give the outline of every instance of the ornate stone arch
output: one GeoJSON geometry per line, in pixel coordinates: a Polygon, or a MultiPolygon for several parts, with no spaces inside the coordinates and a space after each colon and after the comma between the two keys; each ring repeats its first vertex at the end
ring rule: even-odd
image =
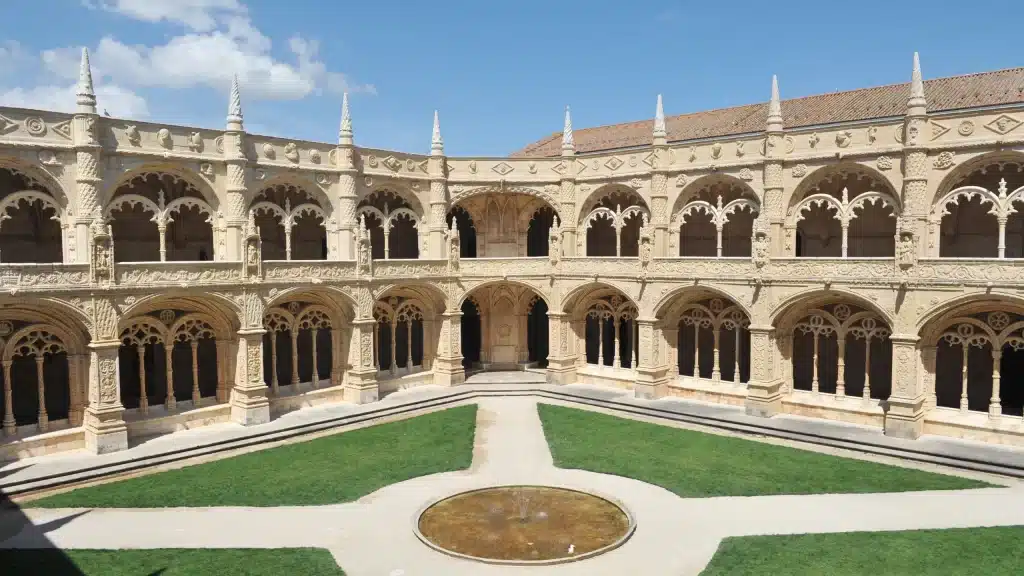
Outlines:
{"type": "Polygon", "coordinates": [[[802,179],[786,199],[785,205],[787,217],[794,208],[809,196],[822,193],[823,187],[828,188],[830,184],[837,193],[832,195],[838,197],[838,193],[844,186],[838,182],[844,178],[851,178],[859,182],[865,182],[869,189],[886,196],[895,207],[897,214],[902,213],[902,205],[901,198],[896,185],[889,177],[875,168],[858,161],[842,161],[832,164],[827,164],[816,168],[802,179]]]}
{"type": "Polygon", "coordinates": [[[197,313],[207,318],[218,332],[218,338],[229,340],[243,324],[244,316],[240,305],[228,295],[190,290],[172,290],[159,294],[153,294],[135,298],[130,305],[125,306],[121,315],[118,330],[121,331],[134,320],[150,313],[167,309],[184,311],[188,315],[197,313]]]}
{"type": "MultiPolygon", "coordinates": [[[[624,296],[624,300],[634,305],[638,310],[640,309],[635,296],[622,286],[618,286],[611,282],[598,280],[585,282],[569,290],[562,299],[560,305],[557,309],[570,314],[574,314],[580,310],[581,306],[585,308],[586,301],[597,299],[604,295],[608,295],[612,293],[618,293],[624,296]]],[[[556,309],[549,306],[549,310],[556,309]]]]}
{"type": "Polygon", "coordinates": [[[191,165],[187,163],[155,162],[147,162],[131,168],[114,178],[104,190],[102,201],[98,204],[105,207],[113,200],[114,196],[122,186],[133,186],[132,181],[140,177],[144,178],[149,175],[166,175],[177,181],[182,181],[198,192],[203,200],[215,211],[220,210],[220,204],[218,195],[211,185],[195,171],[191,169],[191,165]]]}
{"type": "Polygon", "coordinates": [[[517,194],[524,195],[539,199],[555,212],[559,219],[564,219],[559,209],[560,204],[556,198],[546,190],[542,188],[517,185],[507,186],[503,183],[467,188],[461,188],[457,191],[450,194],[450,206],[454,206],[473,197],[495,193],[506,194],[517,194]]]}
{"type": "Polygon", "coordinates": [[[789,295],[776,304],[769,312],[769,323],[781,328],[787,323],[791,324],[797,320],[793,317],[800,314],[805,310],[822,306],[830,302],[845,301],[875,313],[886,323],[890,330],[898,324],[895,317],[888,311],[864,296],[848,289],[836,288],[825,290],[818,288],[814,288],[799,291],[789,295]]]}
{"type": "MultiPolygon", "coordinates": [[[[353,318],[355,318],[358,305],[352,295],[338,288],[327,286],[321,286],[316,288],[302,287],[295,287],[274,291],[264,307],[268,310],[284,310],[284,306],[291,301],[304,301],[327,311],[330,318],[339,327],[344,325],[353,318]]],[[[296,319],[293,315],[288,314],[293,323],[296,319]]]]}
{"type": "Polygon", "coordinates": [[[676,287],[663,294],[655,301],[651,310],[652,316],[669,322],[674,312],[678,312],[678,308],[687,306],[691,304],[714,298],[725,299],[731,307],[735,307],[741,311],[749,318],[754,319],[753,311],[747,306],[739,295],[730,293],[727,288],[702,284],[698,286],[689,285],[676,287]]]}
{"type": "Polygon", "coordinates": [[[363,202],[377,194],[390,194],[406,202],[417,216],[417,220],[423,220],[430,216],[415,191],[401,183],[392,180],[388,180],[383,182],[377,183],[365,190],[357,199],[357,206],[363,202]]]}
{"type": "Polygon", "coordinates": [[[543,290],[539,287],[523,281],[498,279],[486,281],[469,287],[460,297],[458,303],[459,310],[466,300],[475,300],[474,293],[480,289],[502,284],[510,284],[520,286],[528,289],[524,292],[523,299],[527,293],[538,296],[543,300],[550,310],[554,309],[550,296],[543,290]]]}
{"type": "Polygon", "coordinates": [[[586,221],[588,217],[605,197],[617,193],[627,196],[632,195],[639,199],[640,203],[634,203],[650,216],[651,210],[648,201],[641,192],[624,183],[618,182],[607,182],[599,185],[592,190],[584,190],[590,186],[586,184],[578,185],[577,189],[583,192],[583,196],[577,198],[578,212],[575,219],[581,227],[586,221]]]}
{"type": "MultiPolygon", "coordinates": [[[[975,152],[972,156],[956,165],[940,180],[934,186],[929,188],[929,197],[933,211],[941,198],[945,197],[973,172],[978,171],[989,165],[1014,165],[1024,173],[1024,152],[1009,150],[985,151],[975,152]]],[[[1020,185],[1015,186],[1011,185],[1010,188],[1016,188],[1020,185]]]]}
{"type": "Polygon", "coordinates": [[[275,174],[263,181],[258,182],[258,186],[254,186],[256,192],[253,196],[253,200],[250,204],[250,209],[256,202],[256,198],[265,190],[279,186],[293,187],[303,191],[322,212],[328,214],[332,212],[333,206],[329,197],[317,183],[303,173],[295,171],[288,171],[275,174]]]}
{"type": "Polygon", "coordinates": [[[6,170],[23,177],[29,184],[28,189],[48,192],[60,207],[62,216],[72,216],[72,202],[70,197],[61,182],[42,167],[15,157],[0,155],[0,170],[6,170]]]}

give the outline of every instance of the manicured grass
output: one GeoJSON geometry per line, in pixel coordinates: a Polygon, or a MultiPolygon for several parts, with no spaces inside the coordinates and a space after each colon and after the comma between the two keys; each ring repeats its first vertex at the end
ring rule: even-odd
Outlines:
{"type": "Polygon", "coordinates": [[[469,468],[472,460],[476,412],[476,404],[448,409],[405,420],[383,424],[205,463],[111,483],[87,487],[25,503],[25,507],[170,507],[319,505],[352,501],[388,485],[424,475],[469,468]]]}
{"type": "Polygon", "coordinates": [[[629,477],[660,486],[684,497],[737,496],[784,494],[859,493],[978,488],[989,484],[963,478],[818,453],[794,448],[664,426],[571,408],[540,403],[537,407],[556,466],[574,468],[629,477]]]}
{"type": "Polygon", "coordinates": [[[881,532],[742,537],[725,539],[701,576],[721,576],[739,574],[746,576],[775,576],[781,574],[792,576],[874,576],[882,574],[925,576],[933,575],[952,576],[990,576],[1019,574],[1024,564],[1024,526],[1007,527],[881,532]]]}
{"type": "Polygon", "coordinates": [[[142,550],[58,550],[52,549],[30,550],[0,550],[0,564],[5,574],[35,574],[51,576],[89,575],[94,576],[275,576],[286,574],[317,576],[344,576],[344,572],[337,565],[331,554],[325,549],[307,548],[303,549],[164,549],[142,550]]]}

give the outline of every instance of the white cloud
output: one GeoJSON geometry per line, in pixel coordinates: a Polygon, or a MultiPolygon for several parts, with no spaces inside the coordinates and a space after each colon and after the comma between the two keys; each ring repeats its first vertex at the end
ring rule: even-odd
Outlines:
{"type": "MultiPolygon", "coordinates": [[[[288,57],[280,59],[271,54],[272,41],[254,26],[247,9],[239,0],[81,0],[85,7],[113,12],[136,20],[184,27],[181,33],[158,45],[127,44],[110,35],[101,38],[95,48],[90,47],[90,57],[100,110],[106,109],[111,115],[137,118],[149,115],[149,106],[137,90],[157,88],[177,90],[205,86],[227,92],[233,75],[238,74],[244,100],[298,100],[311,94],[351,92],[377,93],[373,85],[356,83],[343,73],[331,71],[319,56],[319,43],[297,36],[288,39],[288,57]]],[[[61,110],[74,109],[74,85],[77,81],[81,48],[69,47],[44,50],[38,54],[29,52],[16,42],[0,42],[0,105],[61,110]],[[40,73],[33,88],[26,86],[24,80],[40,73]]]]}
{"type": "Polygon", "coordinates": [[[217,19],[226,15],[246,14],[246,8],[236,0],[83,0],[83,4],[89,8],[106,10],[122,14],[138,20],[156,23],[163,21],[182,24],[193,30],[203,32],[213,30],[217,25],[217,19]]]}
{"type": "MultiPolygon", "coordinates": [[[[29,89],[15,88],[0,93],[0,105],[13,107],[70,112],[74,111],[76,103],[76,84],[67,86],[53,85],[41,85],[29,89]]],[[[106,111],[112,116],[126,118],[146,118],[149,114],[147,102],[140,96],[132,91],[119,86],[106,84],[96,86],[95,90],[101,111],[106,111]]]]}

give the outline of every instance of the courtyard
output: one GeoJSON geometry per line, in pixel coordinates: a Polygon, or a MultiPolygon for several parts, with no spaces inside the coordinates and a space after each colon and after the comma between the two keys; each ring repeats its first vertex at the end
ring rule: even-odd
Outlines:
{"type": "MultiPolygon", "coordinates": [[[[1024,487],[1015,479],[770,438],[758,438],[687,424],[675,423],[529,394],[547,385],[515,383],[498,373],[471,380],[465,388],[497,387],[500,395],[463,400],[401,418],[372,419],[340,432],[330,429],[291,439],[104,480],[17,497],[0,518],[0,563],[17,573],[78,574],[325,574],[412,576],[422,574],[620,574],[638,570],[645,574],[1011,574],[1022,561],[1024,487]],[[609,499],[629,514],[636,530],[610,550],[575,562],[529,567],[483,563],[439,551],[417,537],[417,516],[431,503],[481,488],[524,485],[563,488],[609,499]]],[[[424,387],[393,394],[387,401],[396,405],[449,391],[424,387]]],[[[35,467],[54,467],[55,456],[9,466],[14,475],[35,467]]],[[[1009,462],[1024,460],[1018,450],[1003,450],[1009,462]]]]}

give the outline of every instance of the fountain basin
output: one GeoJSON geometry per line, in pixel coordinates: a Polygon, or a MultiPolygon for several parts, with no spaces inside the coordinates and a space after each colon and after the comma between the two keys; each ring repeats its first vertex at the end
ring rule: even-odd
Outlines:
{"type": "Polygon", "coordinates": [[[427,505],[416,516],[414,528],[417,537],[432,549],[460,558],[495,564],[526,565],[546,565],[577,561],[610,551],[622,545],[635,531],[635,520],[625,507],[610,498],[572,489],[541,486],[518,485],[482,488],[446,497],[427,505]]]}

